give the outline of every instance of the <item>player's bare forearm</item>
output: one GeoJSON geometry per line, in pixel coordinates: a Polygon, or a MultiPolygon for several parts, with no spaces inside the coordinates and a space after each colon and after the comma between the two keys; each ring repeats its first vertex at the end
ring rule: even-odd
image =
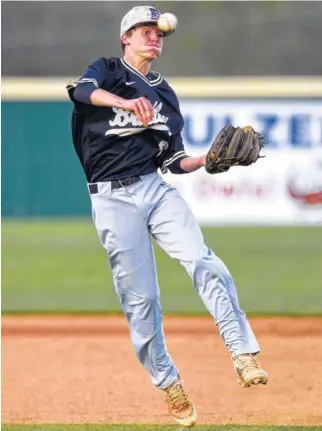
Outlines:
{"type": "Polygon", "coordinates": [[[183,159],[180,161],[180,165],[181,169],[182,169],[188,173],[193,172],[206,165],[206,157],[204,154],[203,156],[197,157],[187,157],[183,159]]]}
{"type": "Polygon", "coordinates": [[[102,89],[97,89],[92,92],[90,97],[90,101],[94,106],[111,107],[120,108],[134,113],[143,124],[146,128],[149,122],[153,120],[154,114],[154,110],[152,105],[149,100],[144,97],[142,97],[135,99],[124,99],[114,94],[102,89]]]}
{"type": "Polygon", "coordinates": [[[96,89],[91,93],[90,97],[90,101],[94,106],[109,107],[123,108],[125,100],[122,98],[105,90],[101,89],[96,89]]]}

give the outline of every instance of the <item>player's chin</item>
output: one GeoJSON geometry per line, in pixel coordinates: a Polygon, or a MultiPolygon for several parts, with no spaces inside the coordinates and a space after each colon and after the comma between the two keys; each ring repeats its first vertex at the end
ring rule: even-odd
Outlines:
{"type": "Polygon", "coordinates": [[[155,47],[149,47],[151,48],[147,49],[145,53],[144,52],[145,57],[152,60],[158,58],[161,54],[163,49],[155,47]]]}

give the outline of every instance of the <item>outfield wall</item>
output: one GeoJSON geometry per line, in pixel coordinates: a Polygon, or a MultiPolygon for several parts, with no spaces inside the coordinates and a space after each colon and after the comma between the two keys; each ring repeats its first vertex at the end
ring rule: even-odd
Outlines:
{"type": "MultiPolygon", "coordinates": [[[[206,224],[309,224],[322,223],[322,79],[312,78],[239,78],[224,79],[218,78],[174,78],[168,80],[177,92],[185,120],[183,137],[187,153],[194,155],[206,153],[214,136],[227,122],[243,125],[250,124],[265,135],[267,143],[262,154],[266,156],[250,168],[237,167],[224,174],[209,176],[202,171],[182,176],[166,175],[166,179],[174,184],[183,194],[201,223],[206,224]]],[[[82,216],[90,216],[90,208],[85,179],[72,146],[70,131],[70,117],[72,106],[68,99],[64,86],[67,79],[46,79],[4,78],[2,84],[2,214],[7,217],[82,216]]]]}

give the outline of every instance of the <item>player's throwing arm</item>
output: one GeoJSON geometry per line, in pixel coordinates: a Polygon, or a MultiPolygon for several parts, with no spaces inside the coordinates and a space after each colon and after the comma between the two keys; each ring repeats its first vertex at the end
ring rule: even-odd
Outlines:
{"type": "Polygon", "coordinates": [[[128,100],[124,100],[123,107],[124,110],[133,112],[143,124],[146,128],[148,125],[148,123],[152,121],[154,117],[154,111],[152,105],[150,101],[144,97],[141,97],[137,99],[128,100]]]}

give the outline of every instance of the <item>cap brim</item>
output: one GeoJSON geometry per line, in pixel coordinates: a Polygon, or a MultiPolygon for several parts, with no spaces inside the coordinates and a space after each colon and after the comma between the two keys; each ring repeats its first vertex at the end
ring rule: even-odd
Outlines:
{"type": "MultiPolygon", "coordinates": [[[[139,26],[141,26],[145,24],[153,24],[157,25],[157,21],[143,21],[139,23],[137,23],[131,27],[125,32],[123,34],[127,33],[126,32],[139,26]]],[[[163,37],[166,37],[174,33],[175,32],[175,28],[174,30],[170,30],[166,32],[163,31],[163,37]]]]}

